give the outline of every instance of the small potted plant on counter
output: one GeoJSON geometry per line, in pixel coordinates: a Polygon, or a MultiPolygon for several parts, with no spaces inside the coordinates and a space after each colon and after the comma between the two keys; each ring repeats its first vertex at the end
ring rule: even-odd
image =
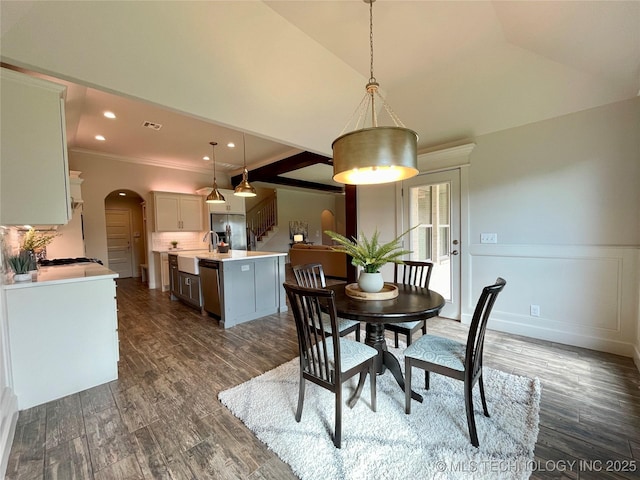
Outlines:
{"type": "Polygon", "coordinates": [[[372,293],[379,292],[384,286],[382,275],[378,270],[384,265],[389,262],[403,264],[401,257],[412,252],[402,248],[401,238],[412,229],[406,231],[388,243],[383,244],[379,244],[379,234],[377,228],[370,240],[363,233],[360,238],[351,240],[335,232],[328,230],[324,233],[341,246],[333,248],[333,250],[343,252],[352,257],[352,265],[364,268],[358,279],[358,285],[362,291],[372,293]]]}
{"type": "Polygon", "coordinates": [[[14,272],[14,281],[17,282],[31,281],[32,278],[31,271],[37,269],[33,255],[29,251],[21,250],[18,255],[9,256],[8,261],[11,268],[14,272]]]}
{"type": "Polygon", "coordinates": [[[178,241],[174,241],[176,240],[170,242],[172,246],[173,249],[176,249],[178,244],[178,241]]]}

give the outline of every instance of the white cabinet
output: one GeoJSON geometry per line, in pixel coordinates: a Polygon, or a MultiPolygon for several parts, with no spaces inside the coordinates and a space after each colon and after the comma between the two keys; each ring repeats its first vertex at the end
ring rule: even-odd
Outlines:
{"type": "Polygon", "coordinates": [[[153,192],[155,209],[155,232],[170,231],[203,231],[203,198],[198,195],[194,195],[164,192],[153,192]]]}
{"type": "Polygon", "coordinates": [[[155,271],[160,273],[160,287],[162,292],[168,291],[170,288],[170,282],[171,278],[170,273],[169,257],[168,253],[164,252],[155,252],[155,271]]]}
{"type": "MultiPolygon", "coordinates": [[[[234,195],[233,190],[219,189],[219,192],[225,197],[225,204],[208,204],[210,213],[239,214],[245,214],[245,198],[234,195]]],[[[212,190],[209,187],[207,194],[212,190]]]]}
{"type": "Polygon", "coordinates": [[[64,280],[59,283],[33,283],[25,288],[6,289],[6,300],[10,365],[14,391],[18,398],[18,408],[22,410],[118,379],[117,363],[119,358],[116,294],[116,286],[113,278],[95,277],[95,279],[84,278],[77,281],[64,280]]]}
{"type": "Polygon", "coordinates": [[[0,223],[7,225],[62,225],[67,223],[71,218],[64,106],[65,86],[57,84],[2,68],[0,74],[0,100],[1,104],[0,139],[2,161],[0,165],[0,223]]]}

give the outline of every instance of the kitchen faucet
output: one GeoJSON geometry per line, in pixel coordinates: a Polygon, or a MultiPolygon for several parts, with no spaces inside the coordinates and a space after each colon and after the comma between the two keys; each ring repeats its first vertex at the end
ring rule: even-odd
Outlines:
{"type": "Polygon", "coordinates": [[[211,236],[215,234],[216,240],[215,244],[216,248],[219,242],[219,235],[214,231],[209,231],[207,232],[206,232],[202,240],[203,242],[207,241],[207,237],[211,237],[208,245],[209,247],[209,252],[215,251],[215,247],[212,249],[212,240],[211,236]]]}

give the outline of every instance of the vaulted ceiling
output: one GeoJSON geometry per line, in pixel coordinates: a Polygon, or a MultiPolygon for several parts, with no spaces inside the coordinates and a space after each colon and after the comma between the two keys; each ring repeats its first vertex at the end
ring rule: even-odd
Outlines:
{"type": "MultiPolygon", "coordinates": [[[[182,2],[0,2],[0,57],[6,63],[68,82],[67,108],[69,148],[149,164],[205,172],[212,168],[201,157],[211,154],[210,140],[219,142],[216,152],[219,171],[238,176],[243,162],[242,131],[246,131],[246,159],[251,179],[314,188],[340,189],[330,179],[331,141],[340,134],[360,100],[369,74],[369,6],[361,1],[311,1],[182,2]],[[104,120],[104,109],[117,113],[117,121],[104,120]],[[140,126],[146,121],[163,125],[158,131],[140,126]],[[233,141],[241,148],[228,149],[225,142],[233,141]],[[98,132],[108,140],[96,143],[98,132]],[[290,170],[300,160],[303,169],[290,170]]],[[[635,97],[640,89],[640,2],[414,1],[379,0],[374,3],[374,72],[390,105],[407,127],[418,131],[420,150],[635,97]]]]}

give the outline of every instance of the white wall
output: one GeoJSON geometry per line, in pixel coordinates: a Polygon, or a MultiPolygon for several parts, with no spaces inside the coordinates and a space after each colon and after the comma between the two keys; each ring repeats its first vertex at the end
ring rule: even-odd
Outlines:
{"type": "MultiPolygon", "coordinates": [[[[469,232],[462,240],[462,321],[468,321],[482,286],[502,275],[508,283],[493,312],[490,328],[611,352],[634,357],[640,369],[639,256],[640,236],[640,98],[602,107],[477,138],[465,175],[466,183],[463,230],[469,232]],[[479,244],[481,232],[498,233],[498,245],[479,244]],[[540,304],[541,316],[536,318],[529,316],[529,305],[540,304]]],[[[358,231],[372,232],[375,227],[395,232],[396,212],[395,186],[358,187],[358,231]]]]}
{"type": "Polygon", "coordinates": [[[82,84],[140,99],[231,127],[239,128],[296,147],[326,155],[331,153],[330,140],[338,136],[344,119],[348,119],[367,79],[287,21],[264,2],[257,1],[213,2],[27,2],[2,2],[2,60],[7,63],[35,70],[82,84]],[[282,95],[283,78],[289,86],[294,77],[298,88],[289,87],[282,95]],[[269,72],[260,76],[260,88],[255,88],[256,72],[269,72]],[[144,25],[144,37],[154,41],[140,41],[140,25],[144,25]],[[290,115],[291,111],[311,112],[308,116],[290,115]],[[184,24],[188,18],[199,18],[203,21],[184,24]],[[190,35],[176,35],[181,29],[189,29],[190,35]],[[318,91],[332,92],[329,96],[313,95],[318,91]],[[101,61],[87,61],[87,52],[91,52],[91,58],[101,61]],[[118,25],[116,36],[112,25],[118,25]],[[220,74],[233,71],[234,75],[220,74]]]}

